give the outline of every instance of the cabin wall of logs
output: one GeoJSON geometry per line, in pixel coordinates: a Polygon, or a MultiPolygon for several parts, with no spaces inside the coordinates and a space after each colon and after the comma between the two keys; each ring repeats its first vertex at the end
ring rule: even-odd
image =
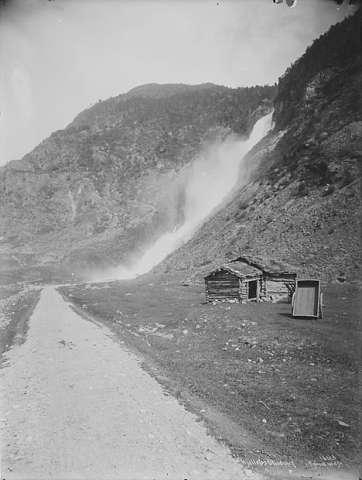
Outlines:
{"type": "Polygon", "coordinates": [[[240,278],[234,273],[223,270],[214,272],[205,278],[206,300],[209,302],[227,300],[234,300],[240,302],[245,302],[252,299],[255,300],[259,300],[261,292],[265,289],[262,274],[240,278]],[[249,299],[252,285],[253,289],[256,285],[256,295],[249,299]]]}
{"type": "Polygon", "coordinates": [[[207,301],[221,300],[228,299],[234,299],[239,300],[240,295],[239,290],[240,286],[238,277],[230,272],[223,270],[219,270],[221,271],[213,272],[210,276],[205,278],[205,282],[206,294],[207,301]]]}
{"type": "Polygon", "coordinates": [[[296,274],[292,273],[278,273],[274,274],[269,272],[259,271],[255,268],[247,268],[244,274],[239,262],[238,271],[233,271],[232,267],[228,268],[228,266],[222,267],[210,273],[205,279],[206,302],[223,301],[232,301],[244,303],[250,301],[279,301],[281,300],[290,301],[295,288],[296,278],[296,274]]]}

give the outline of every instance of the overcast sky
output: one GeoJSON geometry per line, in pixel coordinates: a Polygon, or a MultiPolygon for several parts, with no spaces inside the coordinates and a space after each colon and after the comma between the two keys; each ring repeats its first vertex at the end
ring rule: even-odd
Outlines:
{"type": "Polygon", "coordinates": [[[276,5],[270,0],[179,0],[129,0],[8,0],[8,5],[0,10],[0,164],[23,156],[53,131],[64,127],[82,110],[95,102],[124,92],[137,85],[152,82],[164,83],[175,82],[194,84],[208,82],[235,87],[259,84],[273,83],[313,40],[346,15],[346,8],[339,9],[331,2],[320,0],[300,0],[295,8],[289,8],[284,4],[276,5]]]}

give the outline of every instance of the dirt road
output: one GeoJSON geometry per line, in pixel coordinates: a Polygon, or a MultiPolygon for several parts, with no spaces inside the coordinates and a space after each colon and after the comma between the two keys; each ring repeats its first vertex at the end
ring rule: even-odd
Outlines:
{"type": "Polygon", "coordinates": [[[53,479],[167,479],[255,479],[260,477],[248,471],[231,457],[228,450],[207,434],[205,427],[196,421],[196,417],[184,409],[174,398],[167,396],[158,383],[142,370],[136,358],[113,339],[107,330],[83,319],[73,311],[53,288],[45,288],[31,318],[27,340],[23,345],[13,347],[6,355],[7,362],[1,372],[2,454],[2,478],[53,479]]]}

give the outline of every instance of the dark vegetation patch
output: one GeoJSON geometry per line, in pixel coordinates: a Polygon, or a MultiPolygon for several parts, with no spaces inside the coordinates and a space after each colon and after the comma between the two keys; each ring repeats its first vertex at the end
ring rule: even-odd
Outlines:
{"type": "MultiPolygon", "coordinates": [[[[354,67],[356,57],[361,56],[362,48],[362,8],[356,14],[333,26],[325,34],[321,35],[291,67],[287,69],[283,76],[279,80],[276,102],[284,105],[283,111],[277,112],[277,122],[279,127],[284,128],[295,115],[298,103],[304,94],[306,85],[315,75],[324,70],[332,69],[338,69],[345,71],[346,67],[354,67]]],[[[341,81],[349,81],[347,71],[341,81]]],[[[337,91],[335,86],[332,91],[337,91]]]]}
{"type": "MultiPolygon", "coordinates": [[[[1,320],[0,327],[0,354],[2,355],[14,345],[22,344],[25,340],[28,329],[28,321],[40,297],[40,290],[32,290],[22,291],[22,288],[15,285],[7,287],[0,287],[0,297],[1,301],[0,310],[0,316],[1,320]]],[[[4,361],[1,358],[0,365],[4,361]]]]}

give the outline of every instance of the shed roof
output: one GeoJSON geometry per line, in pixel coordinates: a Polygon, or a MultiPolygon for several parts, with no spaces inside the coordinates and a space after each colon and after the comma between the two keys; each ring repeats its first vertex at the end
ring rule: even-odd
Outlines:
{"type": "Polygon", "coordinates": [[[212,274],[219,271],[224,270],[234,274],[240,278],[244,277],[253,276],[253,277],[262,275],[262,273],[259,269],[249,265],[243,262],[235,261],[221,266],[208,274],[206,278],[212,274]]]}
{"type": "Polygon", "coordinates": [[[247,264],[262,271],[267,274],[273,275],[277,275],[288,274],[296,275],[296,270],[294,267],[283,262],[272,259],[267,259],[258,257],[254,258],[246,256],[236,258],[234,263],[240,263],[247,264]]]}

